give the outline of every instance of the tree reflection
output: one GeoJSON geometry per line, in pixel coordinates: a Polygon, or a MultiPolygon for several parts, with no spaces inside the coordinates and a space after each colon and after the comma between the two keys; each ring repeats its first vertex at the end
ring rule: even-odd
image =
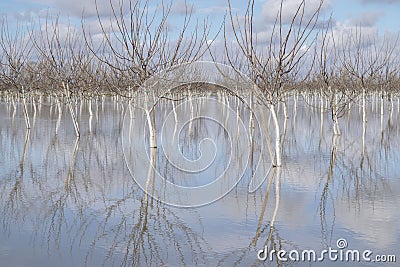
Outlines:
{"type": "MultiPolygon", "coordinates": [[[[324,244],[327,246],[330,242],[332,238],[334,219],[335,221],[335,214],[333,216],[332,225],[329,227],[328,225],[326,213],[327,213],[327,205],[329,198],[334,204],[334,200],[329,190],[329,186],[332,181],[334,173],[337,155],[337,152],[340,139],[340,135],[333,135],[332,140],[332,145],[328,172],[324,186],[321,195],[319,207],[319,211],[321,223],[321,231],[324,244]],[[328,226],[330,229],[328,233],[328,226]]],[[[334,206],[333,208],[333,213],[335,213],[334,206]]]]}
{"type": "MultiPolygon", "coordinates": [[[[257,251],[265,247],[270,251],[300,247],[301,241],[310,239],[310,231],[304,227],[312,226],[313,244],[329,246],[341,227],[353,231],[365,239],[382,237],[384,246],[393,241],[387,241],[391,231],[381,231],[376,235],[363,220],[372,220],[386,230],[396,223],[395,209],[398,202],[396,183],[392,178],[399,174],[395,165],[398,160],[399,128],[394,122],[398,119],[398,112],[388,113],[383,122],[381,117],[368,117],[368,127],[365,135],[366,149],[362,154],[363,138],[360,132],[362,120],[342,128],[342,135],[326,140],[317,135],[330,130],[328,125],[322,131],[312,119],[315,114],[304,109],[300,102],[295,108],[297,125],[287,122],[285,153],[285,166],[272,169],[265,183],[252,195],[247,192],[250,177],[253,173],[254,163],[250,165],[243,183],[238,185],[227,197],[205,209],[179,209],[164,204],[146,195],[130,176],[122,158],[120,133],[120,111],[114,111],[106,101],[96,124],[91,125],[80,117],[81,137],[72,142],[70,136],[74,136],[73,128],[69,131],[47,131],[58,119],[58,114],[46,117],[48,107],[42,106],[43,118],[39,116],[30,132],[17,125],[25,122],[16,116],[13,120],[14,126],[0,128],[0,143],[6,154],[0,182],[0,201],[3,232],[14,242],[19,231],[26,232],[35,249],[47,249],[48,257],[73,255],[76,261],[87,266],[209,265],[236,266],[264,264],[257,260],[257,251]],[[293,224],[294,231],[305,231],[292,239],[289,223],[293,224]],[[296,197],[301,194],[313,198],[304,202],[296,197]],[[296,166],[307,168],[304,172],[297,171],[296,166]],[[298,212],[304,217],[297,220],[298,212]],[[292,182],[294,175],[299,183],[292,182]],[[225,244],[213,244],[219,240],[225,244]],[[303,203],[308,206],[301,211],[303,203]],[[321,159],[317,163],[311,159],[321,159]],[[298,195],[290,195],[297,190],[298,195]],[[317,210],[317,216],[311,216],[317,210]]],[[[152,149],[148,149],[151,168],[142,171],[147,174],[146,189],[152,193],[156,171],[172,175],[170,163],[152,149]]],[[[190,134],[185,130],[181,142],[194,151],[193,143],[213,133],[225,141],[224,133],[200,122],[192,122],[190,134]]],[[[241,110],[234,116],[227,109],[223,115],[236,122],[240,116],[249,126],[248,115],[242,107],[230,102],[231,110],[241,110]]],[[[260,129],[251,132],[253,162],[257,162],[259,155],[257,143],[260,133],[260,129]]],[[[157,116],[164,114],[178,102],[163,100],[157,116]]],[[[136,121],[128,125],[133,134],[146,118],[132,114],[136,121]]],[[[275,254],[274,261],[264,263],[273,266],[294,265],[293,262],[279,262],[275,254]]],[[[268,131],[268,113],[259,112],[264,115],[261,130],[268,131]]],[[[205,103],[193,101],[193,107],[187,106],[188,111],[192,109],[195,118],[197,108],[205,103]]],[[[171,125],[170,132],[176,132],[176,125],[171,125]]],[[[179,120],[181,115],[177,112],[175,119],[179,120]]],[[[239,152],[234,158],[244,157],[239,152]]],[[[126,108],[129,117],[132,109],[126,108]]],[[[92,103],[95,109],[100,103],[92,103]]],[[[12,109],[8,116],[12,119],[12,109]]],[[[144,166],[132,166],[138,169],[144,166]]]]}
{"type": "MultiPolygon", "coordinates": [[[[26,132],[23,144],[22,154],[21,159],[19,165],[19,175],[15,173],[15,181],[9,180],[10,184],[9,193],[4,195],[5,191],[2,195],[9,197],[5,200],[3,212],[5,214],[9,214],[9,216],[14,218],[19,216],[20,209],[24,207],[24,201],[23,196],[24,198],[23,188],[25,169],[25,165],[26,159],[27,149],[30,136],[30,129],[28,128],[26,132]]],[[[10,223],[3,217],[3,226],[6,232],[10,232],[10,223]]]]}
{"type": "MultiPolygon", "coordinates": [[[[39,126],[34,128],[34,138],[30,139],[29,129],[26,134],[20,159],[20,170],[15,179],[0,180],[1,189],[3,229],[11,234],[14,228],[13,224],[18,223],[25,227],[25,219],[31,223],[32,237],[35,246],[47,245],[48,254],[63,253],[66,246],[72,255],[81,249],[88,251],[82,262],[90,266],[100,261],[104,266],[112,265],[131,266],[155,265],[160,266],[172,261],[174,265],[206,264],[205,251],[211,251],[208,243],[180,217],[180,211],[157,201],[142,192],[130,177],[124,164],[121,160],[121,148],[115,144],[108,128],[118,129],[119,120],[110,119],[112,124],[86,135],[82,132],[81,137],[76,139],[69,154],[58,133],[53,136],[48,132],[43,137],[40,133],[44,130],[39,126]],[[31,174],[27,179],[23,179],[27,164],[37,172],[40,179],[34,179],[31,174]],[[26,157],[29,140],[36,145],[32,149],[35,156],[26,157]],[[96,258],[100,249],[103,259],[96,258]]],[[[150,192],[153,185],[155,168],[148,170],[148,185],[150,192]]],[[[155,166],[156,150],[152,149],[151,158],[155,166]]],[[[15,147],[22,143],[17,141],[15,147]]],[[[81,123],[81,131],[85,125],[81,123]]],[[[121,142],[117,139],[116,144],[121,142]]]]}
{"type": "MultiPolygon", "coordinates": [[[[393,193],[390,185],[391,181],[387,178],[393,177],[393,173],[388,172],[387,166],[398,157],[396,153],[391,147],[396,147],[398,143],[398,131],[392,127],[390,122],[393,114],[389,114],[386,126],[382,125],[383,121],[382,116],[376,116],[372,114],[367,119],[349,118],[353,122],[348,124],[340,139],[333,137],[331,144],[329,163],[326,173],[324,176],[325,180],[322,187],[319,208],[322,238],[325,245],[330,244],[335,231],[340,220],[344,220],[348,215],[340,214],[339,210],[345,206],[348,214],[353,209],[357,215],[353,218],[353,222],[367,213],[374,212],[376,205],[393,193]],[[362,128],[361,136],[356,130],[362,128]],[[366,121],[368,121],[370,126],[366,127],[366,121]]],[[[360,231],[364,227],[359,224],[360,231]]],[[[366,116],[363,112],[360,116],[366,116]]]]}
{"type": "MultiPolygon", "coordinates": [[[[252,245],[256,245],[259,238],[263,233],[265,242],[262,246],[258,245],[257,247],[264,248],[264,253],[267,253],[267,260],[269,257],[269,253],[273,250],[277,251],[285,249],[283,241],[279,234],[279,232],[275,225],[276,220],[280,202],[280,186],[282,171],[282,167],[273,168],[275,169],[271,176],[263,203],[261,216],[260,216],[256,234],[253,240],[252,245]],[[273,178],[275,178],[275,205],[272,217],[269,224],[262,226],[262,223],[268,199],[270,189],[273,178]]],[[[280,261],[275,255],[274,259],[277,265],[280,266],[287,265],[287,263],[280,261]]]]}

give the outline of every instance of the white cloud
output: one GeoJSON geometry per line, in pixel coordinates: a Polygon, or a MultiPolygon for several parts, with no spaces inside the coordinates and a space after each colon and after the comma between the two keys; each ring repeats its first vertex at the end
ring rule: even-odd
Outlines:
{"type": "MultiPolygon", "coordinates": [[[[112,14],[112,11],[109,0],[85,0],[87,1],[79,0],[70,0],[66,1],[62,0],[55,0],[55,7],[59,9],[61,13],[71,16],[77,17],[81,17],[83,13],[87,17],[97,16],[97,11],[100,16],[108,16],[112,14]]],[[[117,12],[119,7],[119,0],[113,0],[112,3],[117,12]]]]}
{"type": "MultiPolygon", "coordinates": [[[[277,15],[280,9],[281,1],[271,0],[266,0],[262,6],[262,15],[264,22],[269,23],[273,23],[277,17],[277,15]]],[[[295,0],[284,0],[282,6],[282,23],[286,24],[290,23],[298,8],[301,1],[295,0]]],[[[304,15],[303,21],[309,20],[318,8],[322,0],[310,0],[306,1],[305,0],[304,15]]],[[[325,1],[321,9],[321,13],[323,13],[330,8],[330,1],[325,1]]],[[[301,9],[299,14],[301,14],[301,9]]]]}
{"type": "Polygon", "coordinates": [[[379,19],[384,16],[384,12],[380,11],[367,11],[355,16],[350,18],[349,21],[351,24],[366,27],[370,27],[375,26],[379,19]]]}
{"type": "Polygon", "coordinates": [[[199,13],[206,14],[210,14],[208,15],[215,14],[222,14],[227,12],[228,8],[227,6],[210,6],[208,7],[199,9],[199,13]]]}
{"type": "Polygon", "coordinates": [[[34,16],[35,18],[35,12],[29,11],[20,11],[22,12],[18,12],[14,13],[14,17],[19,21],[27,21],[27,22],[31,21],[34,16]]]}
{"type": "Polygon", "coordinates": [[[336,44],[340,46],[342,42],[344,42],[351,36],[355,36],[356,33],[360,34],[362,38],[361,42],[362,41],[361,45],[365,47],[369,45],[369,40],[372,38],[376,38],[378,35],[378,29],[377,27],[369,26],[365,26],[355,25],[348,21],[344,22],[338,22],[334,25],[333,30],[333,37],[335,40],[336,44]]]}
{"type": "Polygon", "coordinates": [[[196,10],[194,3],[190,3],[184,0],[175,0],[173,3],[170,11],[172,15],[184,15],[192,13],[194,13],[196,10]]]}
{"type": "MultiPolygon", "coordinates": [[[[35,3],[39,5],[41,9],[51,10],[58,14],[72,17],[76,17],[80,18],[83,14],[87,17],[97,16],[97,11],[100,16],[108,16],[112,14],[112,9],[110,4],[110,0],[47,0],[32,0],[28,3],[35,3]],[[97,10],[95,9],[97,5],[97,10]]],[[[111,0],[111,2],[114,6],[117,12],[118,11],[120,0],[111,0]]],[[[23,0],[27,3],[29,1],[23,0]]]]}

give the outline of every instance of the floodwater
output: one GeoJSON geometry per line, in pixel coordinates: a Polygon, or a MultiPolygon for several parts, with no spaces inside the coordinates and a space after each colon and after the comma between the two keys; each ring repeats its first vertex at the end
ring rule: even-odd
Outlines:
{"type": "Polygon", "coordinates": [[[0,101],[0,266],[255,266],[397,266],[396,263],[374,263],[377,255],[400,257],[400,135],[398,102],[385,99],[383,103],[372,98],[368,99],[366,108],[367,122],[363,124],[361,106],[354,103],[340,120],[341,136],[334,138],[329,111],[321,112],[319,98],[290,97],[288,101],[287,120],[280,104],[278,113],[283,141],[283,167],[273,168],[267,140],[274,150],[274,129],[269,110],[255,102],[252,108],[258,116],[252,118],[249,107],[231,96],[213,93],[180,101],[163,100],[157,103],[154,114],[157,148],[149,148],[150,130],[146,113],[140,108],[128,108],[128,102],[108,98],[92,103],[93,116],[89,116],[87,100],[75,106],[82,137],[77,140],[68,109],[64,107],[60,117],[55,103],[46,99],[34,109],[28,105],[32,128],[27,132],[21,105],[0,101]],[[361,262],[345,262],[347,250],[359,250],[361,262]],[[301,261],[303,250],[316,250],[316,260],[301,261]],[[338,250],[336,262],[322,250],[338,250]],[[264,261],[258,258],[259,251],[267,247],[268,256],[264,261]],[[286,250],[281,261],[272,251],[286,250]],[[367,262],[362,257],[366,249],[373,253],[366,255],[373,261],[367,262]],[[321,252],[325,260],[319,262],[321,252]]]}

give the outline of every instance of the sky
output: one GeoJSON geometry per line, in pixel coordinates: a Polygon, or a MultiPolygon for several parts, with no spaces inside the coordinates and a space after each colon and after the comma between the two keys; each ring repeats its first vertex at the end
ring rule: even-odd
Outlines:
{"type": "MultiPolygon", "coordinates": [[[[394,37],[400,30],[400,0],[325,0],[321,14],[321,18],[327,20],[332,14],[334,32],[341,34],[350,31],[358,26],[363,32],[381,35],[389,33],[394,37]]],[[[44,18],[48,14],[58,14],[63,22],[80,27],[83,13],[85,17],[85,22],[94,34],[99,30],[98,22],[96,16],[96,5],[94,0],[0,0],[0,14],[6,16],[11,29],[16,23],[23,24],[35,24],[38,18],[44,18]]],[[[227,9],[227,0],[205,0],[201,1],[185,0],[173,0],[168,24],[172,31],[180,28],[187,7],[192,10],[192,19],[201,21],[206,19],[211,26],[211,35],[217,32],[222,22],[227,9]]],[[[279,0],[255,0],[255,17],[254,21],[259,40],[268,39],[279,4],[279,0]]],[[[110,0],[103,0],[96,0],[98,4],[98,10],[103,19],[109,17],[111,13],[110,0]]],[[[284,0],[284,16],[287,12],[287,21],[301,0],[284,0]]],[[[231,0],[231,4],[235,13],[242,15],[246,7],[247,1],[241,0],[231,0]]],[[[319,0],[306,0],[306,6],[309,11],[318,6],[319,0]]],[[[149,0],[151,6],[161,1],[149,0]]],[[[113,3],[119,0],[111,0],[113,3]]]]}
{"type": "MultiPolygon", "coordinates": [[[[400,0],[325,0],[325,13],[329,15],[331,11],[335,19],[338,23],[351,26],[355,24],[359,24],[370,27],[375,27],[382,31],[393,31],[397,32],[400,28],[400,0]]],[[[80,19],[84,8],[86,14],[90,16],[95,15],[95,7],[94,0],[0,0],[0,13],[6,14],[9,19],[22,20],[29,20],[38,15],[42,15],[49,11],[58,13],[63,16],[67,16],[73,19],[80,19]]],[[[221,18],[225,12],[227,4],[227,0],[210,0],[194,1],[188,0],[187,5],[193,6],[194,14],[201,16],[208,15],[210,19],[216,19],[221,18]]],[[[280,1],[274,0],[256,0],[256,9],[262,10],[260,15],[264,15],[272,8],[268,8],[280,1]]],[[[185,1],[181,0],[175,0],[172,9],[173,15],[179,15],[185,11],[185,1]]],[[[231,0],[232,6],[240,10],[244,10],[246,1],[240,0],[231,0]]],[[[109,0],[96,0],[106,14],[109,4],[109,0]]],[[[300,0],[285,0],[286,3],[298,3],[300,0]]],[[[311,4],[319,0],[306,0],[311,4]]]]}
{"type": "MultiPolygon", "coordinates": [[[[400,30],[400,0],[325,0],[326,12],[332,11],[334,17],[339,23],[351,25],[352,24],[361,24],[364,26],[376,27],[382,31],[396,31],[400,30]]],[[[94,0],[0,0],[0,13],[12,19],[20,20],[28,20],[44,14],[49,11],[56,12],[63,16],[80,19],[83,9],[89,15],[95,15],[95,7],[94,0]]],[[[227,4],[227,0],[209,0],[195,1],[187,0],[188,5],[193,5],[194,9],[194,14],[205,15],[209,15],[212,19],[224,14],[227,4]]],[[[264,13],[279,0],[256,0],[256,7],[261,7],[261,13],[264,13]]],[[[172,11],[178,15],[185,11],[185,2],[182,0],[175,0],[172,11]]],[[[240,10],[244,10],[246,1],[235,0],[231,0],[232,6],[240,10]]],[[[101,6],[109,6],[109,0],[96,0],[101,6]]],[[[298,3],[300,0],[285,0],[284,3],[298,3]]],[[[308,0],[310,4],[319,0],[308,0]]]]}

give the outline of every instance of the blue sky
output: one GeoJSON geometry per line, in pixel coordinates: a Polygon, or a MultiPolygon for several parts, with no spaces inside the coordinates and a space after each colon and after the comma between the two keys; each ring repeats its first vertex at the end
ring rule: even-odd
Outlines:
{"type": "MultiPolygon", "coordinates": [[[[380,35],[386,32],[397,33],[400,29],[400,0],[325,0],[323,16],[328,17],[332,12],[334,20],[334,27],[336,31],[340,32],[348,30],[359,24],[365,32],[378,32],[380,35]]],[[[6,15],[10,24],[17,22],[26,23],[34,21],[39,17],[45,17],[47,13],[58,14],[64,19],[76,24],[80,23],[83,10],[88,17],[88,23],[96,24],[95,17],[95,9],[94,0],[0,0],[0,13],[6,15]]],[[[211,21],[216,29],[221,23],[227,6],[227,0],[211,0],[195,1],[187,0],[187,4],[193,7],[193,15],[197,18],[202,18],[207,17],[210,23],[211,21]]],[[[256,0],[256,6],[257,22],[261,32],[265,24],[271,23],[266,18],[277,12],[273,10],[278,0],[256,0]]],[[[179,18],[185,10],[185,0],[175,0],[172,8],[172,12],[170,20],[172,28],[174,23],[179,25],[179,18]]],[[[231,0],[232,5],[238,13],[245,11],[246,1],[240,0],[231,0]]],[[[100,10],[105,16],[110,13],[109,0],[97,0],[100,6],[100,10]]],[[[296,6],[299,0],[284,0],[289,10],[291,7],[296,6]]],[[[308,6],[314,6],[319,0],[306,0],[308,6]]],[[[150,0],[153,4],[158,1],[150,0]]],[[[266,30],[264,35],[269,35],[266,30]]],[[[118,0],[111,0],[115,2],[118,0]]]]}
{"type": "MultiPolygon", "coordinates": [[[[326,4],[331,7],[335,18],[342,22],[349,21],[357,18],[364,22],[368,22],[373,24],[383,30],[388,30],[397,31],[400,27],[400,0],[333,0],[327,1],[325,0],[326,4]]],[[[80,17],[81,10],[84,6],[88,9],[92,9],[94,0],[0,0],[0,13],[5,14],[9,17],[22,18],[19,16],[34,15],[42,13],[47,10],[60,11],[60,14],[80,17]]],[[[227,4],[227,0],[214,0],[192,1],[189,0],[186,2],[194,6],[195,13],[207,13],[211,16],[222,12],[227,4]]],[[[231,0],[233,6],[243,10],[247,1],[231,0]]],[[[270,2],[276,2],[278,1],[260,0],[255,0],[258,6],[266,5],[270,2]]],[[[176,4],[174,8],[179,11],[179,8],[183,8],[184,1],[180,0],[175,0],[176,4]]],[[[105,6],[109,1],[99,0],[97,1],[105,6]]],[[[299,0],[285,0],[285,2],[299,2],[299,0]]],[[[308,0],[308,2],[315,2],[315,0],[308,0]]]]}
{"type": "MultiPolygon", "coordinates": [[[[400,0],[325,0],[332,10],[335,18],[340,21],[344,21],[362,17],[366,20],[370,20],[372,15],[376,17],[375,25],[382,30],[390,30],[397,31],[400,27],[400,0]]],[[[35,15],[50,9],[54,11],[57,10],[63,15],[76,16],[80,16],[82,6],[89,8],[94,6],[93,4],[94,0],[0,0],[0,12],[10,17],[19,17],[21,15],[35,15]]],[[[214,0],[192,1],[189,0],[186,2],[194,6],[195,13],[201,13],[205,14],[207,11],[210,16],[216,16],[220,10],[222,13],[227,4],[227,0],[214,0]]],[[[246,1],[240,0],[231,0],[233,6],[244,9],[246,1]]],[[[176,9],[181,8],[184,1],[180,0],[174,0],[176,9]]],[[[255,0],[258,6],[265,4],[269,0],[255,0]]],[[[104,5],[108,3],[108,0],[98,0],[98,2],[104,5]]],[[[284,0],[287,2],[299,2],[299,0],[284,0]]],[[[314,0],[307,0],[311,2],[314,0]]]]}

